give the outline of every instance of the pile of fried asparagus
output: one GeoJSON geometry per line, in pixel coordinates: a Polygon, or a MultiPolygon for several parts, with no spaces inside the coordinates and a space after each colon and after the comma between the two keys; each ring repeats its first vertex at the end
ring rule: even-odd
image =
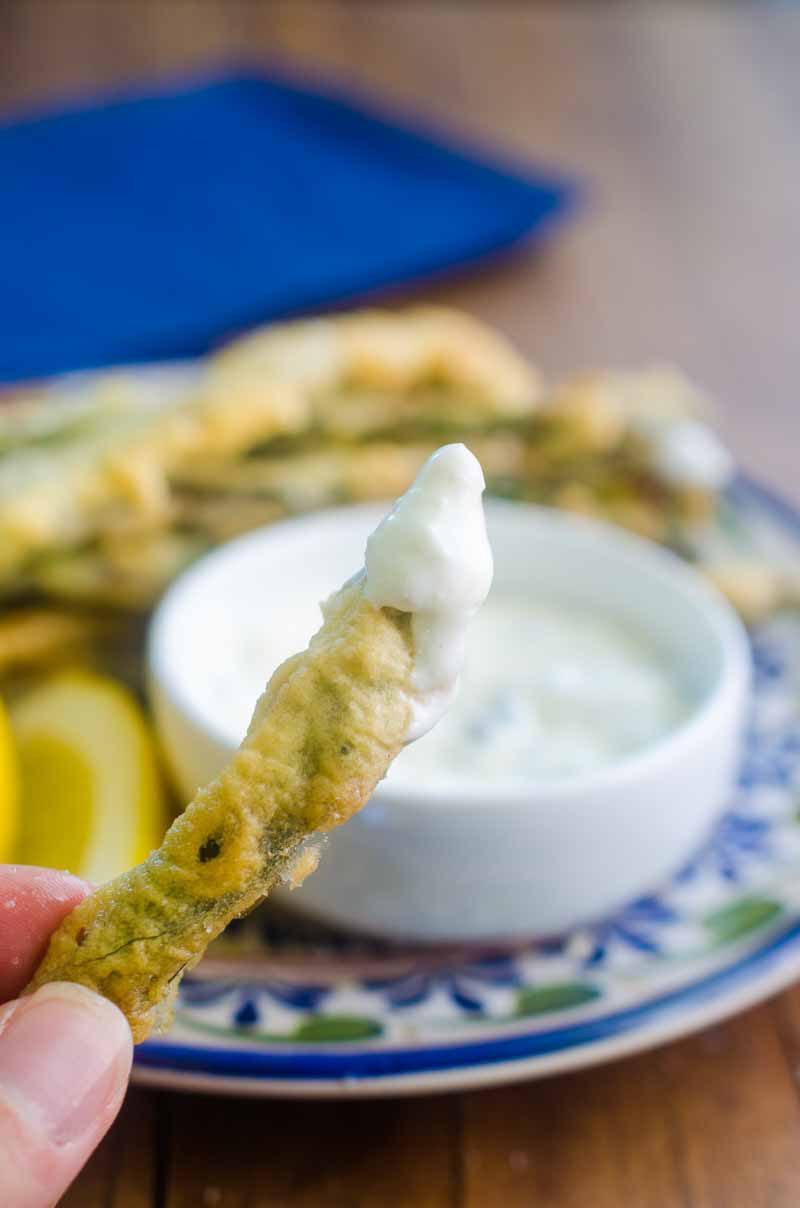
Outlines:
{"type": "Polygon", "coordinates": [[[588,374],[551,384],[496,331],[467,314],[433,306],[395,311],[360,311],[269,326],[235,341],[198,364],[80,375],[9,396],[0,411],[0,668],[73,640],[83,624],[96,624],[98,609],[146,610],[173,576],[204,550],[231,536],[292,514],[344,502],[394,498],[404,490],[433,448],[450,441],[464,441],[482,461],[490,494],[570,509],[616,522],[702,562],[747,616],[775,607],[787,590],[783,579],[708,537],[725,531],[719,520],[725,499],[717,487],[665,473],[658,454],[672,425],[708,419],[708,402],[678,371],[666,368],[588,374]]]}

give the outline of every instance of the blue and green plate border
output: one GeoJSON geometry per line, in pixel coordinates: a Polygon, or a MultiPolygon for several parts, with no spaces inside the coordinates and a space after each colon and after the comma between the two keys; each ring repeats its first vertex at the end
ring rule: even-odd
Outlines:
{"type": "MultiPolygon", "coordinates": [[[[144,1084],[228,1094],[329,1097],[431,1092],[493,1084],[567,1071],[633,1053],[687,1034],[765,999],[800,976],[800,615],[754,633],[755,705],[737,792],[715,835],[664,891],[634,903],[614,919],[546,943],[492,951],[464,948],[441,952],[376,947],[366,952],[358,939],[311,940],[305,960],[300,942],[275,951],[273,922],[269,949],[206,962],[182,990],[173,1030],[138,1047],[133,1077],[144,1084]]],[[[743,522],[771,528],[800,557],[800,511],[762,486],[742,476],[731,493],[731,505],[743,522]]]]}

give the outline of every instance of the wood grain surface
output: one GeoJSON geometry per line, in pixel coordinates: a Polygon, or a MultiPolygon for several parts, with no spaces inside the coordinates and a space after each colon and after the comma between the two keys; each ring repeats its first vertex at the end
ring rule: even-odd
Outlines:
{"type": "MultiPolygon", "coordinates": [[[[800,296],[800,10],[783,5],[461,3],[211,0],[0,0],[0,112],[3,116],[86,92],[245,57],[265,64],[287,56],[304,71],[328,72],[480,142],[576,173],[586,182],[583,213],[542,253],[527,251],[423,292],[473,309],[502,326],[549,370],[667,359],[683,365],[719,397],[724,430],[743,463],[799,500],[797,390],[800,296]]],[[[227,1101],[134,1091],[106,1142],[63,1201],[70,1208],[256,1208],[260,1206],[487,1208],[796,1208],[800,1203],[800,997],[795,991],[691,1039],[603,1068],[512,1088],[414,1100],[332,1104],[227,1101]]]]}

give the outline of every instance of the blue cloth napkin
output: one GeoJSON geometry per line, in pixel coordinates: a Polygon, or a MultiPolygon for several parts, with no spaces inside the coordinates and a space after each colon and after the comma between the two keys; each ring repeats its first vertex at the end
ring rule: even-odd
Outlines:
{"type": "Polygon", "coordinates": [[[0,379],[18,379],[95,365],[200,354],[225,335],[259,321],[320,306],[470,262],[514,242],[563,211],[573,195],[569,183],[530,171],[519,174],[449,146],[341,99],[273,78],[239,76],[124,98],[0,127],[0,379]]]}

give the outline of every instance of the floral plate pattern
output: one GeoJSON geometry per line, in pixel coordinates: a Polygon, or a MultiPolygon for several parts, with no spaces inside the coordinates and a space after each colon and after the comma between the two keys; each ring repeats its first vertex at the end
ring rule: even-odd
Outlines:
{"type": "MultiPolygon", "coordinates": [[[[467,946],[405,948],[338,933],[266,909],[238,927],[182,985],[173,1029],[138,1048],[134,1075],[142,1082],[222,1093],[319,1096],[396,1094],[481,1085],[558,1072],[650,1047],[735,1012],[800,977],[800,613],[786,612],[753,632],[754,693],[738,784],[728,808],[706,845],[660,890],[631,904],[614,918],[558,938],[494,950],[467,946]]],[[[753,484],[742,481],[732,495],[733,510],[756,542],[786,558],[800,558],[800,515],[753,484]]]]}

